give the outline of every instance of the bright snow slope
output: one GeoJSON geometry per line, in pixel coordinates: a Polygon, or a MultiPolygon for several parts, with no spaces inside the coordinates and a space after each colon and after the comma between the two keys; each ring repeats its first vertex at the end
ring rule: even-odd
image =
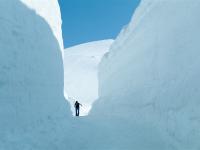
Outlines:
{"type": "Polygon", "coordinates": [[[155,150],[176,150],[196,150],[200,148],[200,108],[200,78],[200,50],[200,28],[200,1],[196,0],[142,0],[142,1],[129,25],[123,29],[121,33],[113,44],[108,55],[103,58],[100,67],[99,79],[100,85],[99,89],[100,99],[94,104],[90,117],[93,118],[93,122],[97,121],[102,124],[97,131],[103,131],[97,137],[102,140],[101,145],[107,145],[106,149],[155,150]]]}
{"type": "Polygon", "coordinates": [[[98,97],[98,65],[102,58],[104,54],[108,51],[110,47],[113,42],[113,40],[104,40],[102,41],[97,41],[83,44],[79,45],[69,48],[65,49],[64,54],[64,81],[66,97],[70,102],[72,107],[72,111],[74,112],[74,107],[73,107],[75,100],[77,100],[84,105],[81,108],[81,115],[87,115],[89,111],[91,108],[92,104],[98,97]]]}

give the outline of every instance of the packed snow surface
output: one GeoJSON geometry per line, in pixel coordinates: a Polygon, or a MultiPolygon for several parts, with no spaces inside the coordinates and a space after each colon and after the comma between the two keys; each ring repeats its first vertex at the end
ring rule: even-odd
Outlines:
{"type": "Polygon", "coordinates": [[[74,111],[74,104],[77,99],[83,106],[81,108],[81,115],[87,115],[92,106],[92,104],[98,97],[98,65],[102,58],[104,54],[108,51],[110,47],[113,42],[113,40],[105,40],[101,41],[97,41],[83,44],[79,45],[69,48],[65,49],[64,54],[64,75],[66,99],[70,101],[72,108],[73,113],[74,111]]]}

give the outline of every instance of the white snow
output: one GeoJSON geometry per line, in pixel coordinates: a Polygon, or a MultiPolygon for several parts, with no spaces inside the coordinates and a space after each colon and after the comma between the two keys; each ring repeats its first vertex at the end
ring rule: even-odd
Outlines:
{"type": "Polygon", "coordinates": [[[104,145],[112,143],[107,149],[135,149],[144,150],[149,149],[158,150],[162,149],[170,150],[174,149],[183,150],[195,150],[199,149],[200,145],[199,141],[200,137],[200,103],[199,99],[200,95],[200,81],[199,79],[200,73],[199,69],[200,65],[200,46],[199,42],[200,36],[200,32],[199,28],[200,24],[200,1],[194,0],[142,0],[142,1],[129,25],[125,27],[111,47],[109,54],[104,57],[100,65],[99,77],[100,83],[99,92],[100,98],[94,105],[90,116],[94,122],[98,121],[102,123],[98,130],[102,131],[99,139],[103,139],[100,144],[104,145]]]}
{"type": "Polygon", "coordinates": [[[84,106],[82,107],[81,108],[81,115],[87,115],[92,107],[92,103],[97,99],[98,99],[98,65],[102,58],[104,54],[108,51],[110,47],[113,42],[113,40],[105,40],[101,41],[97,41],[83,44],[72,47],[65,49],[64,54],[64,69],[65,91],[66,99],[68,99],[71,104],[71,108],[74,113],[74,106],[75,100],[77,100],[84,106]]]}
{"type": "Polygon", "coordinates": [[[33,149],[40,150],[49,149],[47,150],[63,149],[67,144],[63,140],[68,132],[62,128],[66,128],[71,117],[70,108],[64,97],[63,91],[64,83],[64,74],[61,50],[58,41],[54,35],[51,27],[44,18],[40,16],[21,2],[18,0],[0,0],[0,150],[28,150],[33,149]]]}
{"type": "Polygon", "coordinates": [[[69,96],[74,97],[89,106],[97,98],[89,115],[85,117],[71,117],[69,105],[63,95],[64,77],[63,63],[61,52],[60,30],[59,16],[51,14],[47,16],[49,10],[53,13],[59,10],[56,0],[41,1],[37,0],[12,0],[0,0],[0,150],[62,150],[66,149],[73,150],[173,150],[198,150],[200,146],[200,109],[200,82],[199,77],[200,57],[199,53],[200,46],[199,42],[200,36],[200,1],[196,0],[142,0],[142,1],[129,25],[123,29],[115,42],[109,47],[112,41],[102,41],[80,45],[66,50],[65,67],[65,87],[69,96]],[[97,72],[99,72],[99,84],[97,80],[97,72]],[[109,49],[102,59],[100,58],[109,49]],[[100,59],[100,66],[97,70],[100,59]]]}
{"type": "Polygon", "coordinates": [[[52,32],[53,30],[54,35],[57,39],[59,43],[61,51],[63,52],[64,48],[63,44],[62,31],[62,24],[60,8],[58,2],[58,0],[19,0],[21,1],[30,8],[34,10],[37,14],[44,18],[46,22],[50,25],[52,32]]]}

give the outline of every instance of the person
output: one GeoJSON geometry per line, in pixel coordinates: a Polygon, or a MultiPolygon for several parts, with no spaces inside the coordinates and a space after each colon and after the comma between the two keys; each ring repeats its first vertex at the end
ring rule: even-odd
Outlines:
{"type": "Polygon", "coordinates": [[[80,106],[82,106],[82,104],[80,104],[77,100],[74,105],[75,109],[75,112],[76,116],[80,116],[79,115],[80,106]]]}

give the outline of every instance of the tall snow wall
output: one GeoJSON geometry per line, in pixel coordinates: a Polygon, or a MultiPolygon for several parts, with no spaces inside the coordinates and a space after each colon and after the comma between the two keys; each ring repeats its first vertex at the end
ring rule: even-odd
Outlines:
{"type": "Polygon", "coordinates": [[[188,150],[190,149],[195,150],[199,149],[200,145],[199,141],[200,137],[200,103],[199,99],[200,95],[200,81],[199,79],[200,73],[199,69],[200,65],[200,43],[199,45],[200,33],[199,27],[200,25],[200,1],[194,0],[142,0],[140,5],[137,9],[129,25],[123,29],[117,39],[111,47],[109,54],[104,56],[100,65],[99,72],[99,100],[95,103],[90,116],[92,120],[100,120],[102,125],[98,125],[100,129],[97,131],[103,131],[98,136],[103,139],[100,143],[105,146],[107,144],[107,148],[120,149],[157,150],[164,149],[169,150],[173,149],[188,150]]]}
{"type": "MultiPolygon", "coordinates": [[[[19,0],[1,0],[0,3],[0,149],[11,150],[24,150],[33,149],[42,150],[47,149],[49,150],[62,149],[67,147],[68,143],[62,141],[67,134],[63,129],[67,127],[71,115],[69,106],[64,98],[63,90],[64,82],[64,76],[62,57],[60,50],[59,39],[57,39],[50,24],[42,17],[19,0]]],[[[40,3],[43,10],[46,9],[41,0],[40,3]]],[[[48,0],[47,5],[52,1],[48,0]]]]}
{"type": "Polygon", "coordinates": [[[60,8],[58,2],[58,0],[19,0],[22,2],[28,7],[33,10],[47,22],[51,28],[52,31],[54,35],[58,41],[60,48],[60,49],[63,55],[64,45],[63,46],[62,30],[62,22],[60,8]]]}

